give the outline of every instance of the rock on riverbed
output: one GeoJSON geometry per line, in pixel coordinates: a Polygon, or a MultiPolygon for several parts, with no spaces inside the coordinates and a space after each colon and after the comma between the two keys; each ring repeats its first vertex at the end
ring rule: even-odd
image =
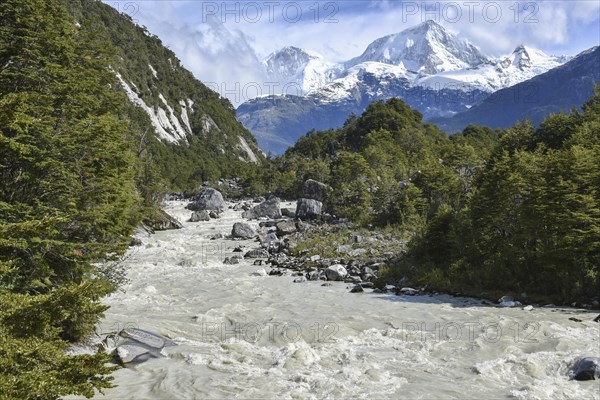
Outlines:
{"type": "Polygon", "coordinates": [[[161,357],[161,350],[166,347],[175,346],[174,342],[162,336],[152,332],[135,328],[126,328],[119,332],[120,339],[117,345],[115,353],[120,363],[124,365],[138,364],[153,358],[157,358],[161,357]]]}
{"type": "Polygon", "coordinates": [[[573,379],[582,381],[600,379],[600,358],[596,357],[587,357],[577,361],[569,373],[569,376],[573,379]]]}

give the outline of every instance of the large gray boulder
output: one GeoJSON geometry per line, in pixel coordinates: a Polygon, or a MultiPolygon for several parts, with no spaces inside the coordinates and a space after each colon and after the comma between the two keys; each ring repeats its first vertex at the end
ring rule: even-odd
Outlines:
{"type": "Polygon", "coordinates": [[[325,200],[327,194],[331,188],[327,185],[318,181],[311,179],[309,179],[304,182],[302,192],[304,198],[313,199],[322,202],[325,200]]]}
{"type": "Polygon", "coordinates": [[[296,232],[297,228],[295,222],[292,220],[288,220],[286,221],[282,221],[277,223],[276,225],[277,235],[282,236],[290,235],[296,232]]]}
{"type": "Polygon", "coordinates": [[[355,284],[353,288],[351,289],[350,293],[362,293],[364,292],[363,287],[359,284],[355,284]]]}
{"type": "Polygon", "coordinates": [[[322,213],[322,202],[312,199],[302,198],[297,201],[296,218],[305,219],[313,219],[319,217],[322,213]]]}
{"type": "Polygon", "coordinates": [[[276,219],[282,217],[280,206],[280,199],[276,197],[273,197],[252,208],[249,210],[245,211],[242,215],[243,218],[252,219],[256,219],[264,217],[269,218],[276,219]]]}
{"type": "Polygon", "coordinates": [[[580,381],[600,379],[600,358],[596,357],[587,357],[583,358],[576,362],[569,372],[571,379],[580,380],[580,381]]]}
{"type": "Polygon", "coordinates": [[[205,210],[201,211],[194,211],[191,216],[189,221],[192,222],[210,221],[211,217],[209,211],[205,210]]]}
{"type": "Polygon", "coordinates": [[[199,195],[196,196],[193,200],[187,207],[189,210],[196,211],[201,211],[205,210],[212,211],[217,211],[221,212],[227,210],[227,205],[221,193],[215,189],[211,188],[204,188],[199,195]]]}
{"type": "Polygon", "coordinates": [[[232,237],[237,238],[245,239],[249,239],[253,238],[256,234],[255,230],[248,224],[242,222],[238,222],[233,225],[232,232],[232,237]]]}
{"type": "Polygon", "coordinates": [[[262,248],[258,248],[250,251],[244,254],[244,258],[249,258],[253,259],[262,258],[268,258],[269,254],[267,250],[262,248]]]}
{"type": "Polygon", "coordinates": [[[326,276],[327,280],[334,281],[340,281],[344,279],[348,274],[347,271],[343,265],[339,264],[336,264],[329,267],[324,271],[326,276]]]}
{"type": "Polygon", "coordinates": [[[279,239],[275,232],[259,232],[259,234],[258,234],[260,242],[263,247],[268,247],[272,244],[274,244],[279,243],[279,239]]]}

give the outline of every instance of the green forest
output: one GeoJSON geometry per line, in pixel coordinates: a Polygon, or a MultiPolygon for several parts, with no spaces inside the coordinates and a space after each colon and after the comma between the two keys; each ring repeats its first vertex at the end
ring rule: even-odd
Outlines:
{"type": "Polygon", "coordinates": [[[388,227],[409,241],[409,249],[388,266],[382,282],[406,276],[412,284],[426,286],[432,290],[480,295],[486,292],[527,292],[562,304],[600,293],[600,88],[581,110],[549,116],[538,128],[526,121],[502,131],[473,125],[450,137],[422,119],[422,115],[398,99],[372,103],[362,115],[349,117],[342,129],[307,133],[281,157],[260,160],[256,165],[242,158],[236,139],[243,136],[256,148],[255,139],[237,122],[232,105],[199,83],[159,41],[107,6],[94,1],[3,0],[0,4],[0,283],[0,399],[56,399],[71,393],[91,397],[95,392],[111,386],[109,358],[100,348],[95,355],[67,355],[67,346],[90,336],[105,309],[100,300],[116,288],[115,272],[101,265],[114,265],[123,256],[140,221],[154,213],[165,191],[195,189],[203,181],[238,176],[243,180],[246,195],[273,193],[288,199],[298,198],[303,182],[310,177],[333,187],[324,204],[327,212],[363,227],[388,227]],[[193,126],[200,126],[203,114],[210,116],[222,130],[208,135],[196,131],[187,145],[164,144],[153,136],[147,115],[129,102],[116,77],[116,71],[137,84],[150,105],[158,102],[157,84],[170,101],[191,97],[200,107],[193,126]],[[150,59],[160,75],[173,77],[171,81],[153,82],[147,65],[150,59]],[[178,73],[167,72],[168,59],[175,63],[178,73]]]}
{"type": "Polygon", "coordinates": [[[142,215],[144,203],[136,182],[143,174],[143,159],[137,157],[135,147],[139,138],[126,116],[126,96],[116,89],[116,77],[108,68],[115,49],[105,43],[95,29],[78,29],[64,7],[57,2],[9,0],[0,3],[0,172],[2,179],[0,190],[0,391],[2,398],[50,399],[71,393],[91,396],[95,389],[108,387],[111,368],[104,366],[108,359],[105,354],[68,356],[64,351],[69,342],[80,340],[90,334],[105,309],[99,301],[114,288],[104,272],[94,266],[94,262],[117,257],[127,248],[132,231],[142,215]]]}
{"type": "Polygon", "coordinates": [[[431,290],[493,297],[496,293],[528,293],[536,297],[563,304],[596,295],[600,292],[600,100],[600,91],[597,87],[594,95],[580,110],[550,116],[537,128],[527,121],[517,123],[507,130],[494,130],[479,126],[469,126],[462,132],[449,136],[422,120],[421,114],[398,99],[372,103],[360,117],[352,116],[341,130],[308,133],[282,156],[273,160],[248,182],[255,190],[272,191],[289,198],[298,197],[302,183],[309,178],[327,183],[333,188],[325,202],[326,210],[337,217],[345,217],[364,227],[388,227],[409,241],[409,250],[388,267],[382,285],[407,276],[410,284],[427,286],[431,290]]]}

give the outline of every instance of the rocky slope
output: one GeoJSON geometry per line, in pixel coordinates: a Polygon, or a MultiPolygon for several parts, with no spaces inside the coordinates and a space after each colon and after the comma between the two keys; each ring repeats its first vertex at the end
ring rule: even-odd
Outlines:
{"type": "Polygon", "coordinates": [[[229,101],[211,90],[193,76],[191,72],[184,68],[174,53],[163,45],[160,39],[134,23],[128,15],[120,13],[108,5],[98,1],[88,0],[63,1],[77,21],[92,20],[95,26],[88,28],[96,30],[100,38],[112,42],[117,49],[112,67],[123,90],[134,107],[130,107],[130,117],[146,135],[150,151],[154,153],[158,166],[171,186],[182,188],[193,186],[203,179],[217,178],[223,175],[234,175],[236,169],[243,168],[243,164],[260,162],[264,157],[252,135],[235,119],[235,110],[229,101]]]}

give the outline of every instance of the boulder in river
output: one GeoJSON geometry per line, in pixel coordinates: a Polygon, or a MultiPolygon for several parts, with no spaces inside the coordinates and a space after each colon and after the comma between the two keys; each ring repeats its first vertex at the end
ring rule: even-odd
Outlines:
{"type": "Polygon", "coordinates": [[[137,364],[146,361],[152,358],[162,357],[161,352],[163,348],[176,345],[174,342],[162,336],[149,331],[135,328],[126,328],[119,332],[119,336],[125,339],[117,343],[116,354],[122,365],[137,364]]]}
{"type": "Polygon", "coordinates": [[[515,307],[523,305],[518,301],[515,301],[512,296],[502,296],[498,301],[500,307],[515,307]]]}
{"type": "Polygon", "coordinates": [[[193,200],[187,207],[189,210],[196,211],[209,210],[221,212],[227,210],[227,204],[224,199],[222,195],[218,190],[211,188],[204,188],[193,200]]]}
{"type": "Polygon", "coordinates": [[[125,366],[129,364],[139,364],[153,358],[158,358],[160,353],[149,349],[143,346],[133,343],[125,343],[116,348],[116,354],[117,358],[122,365],[125,366]]]}
{"type": "Polygon", "coordinates": [[[280,199],[276,197],[273,197],[252,208],[249,210],[245,211],[242,215],[243,218],[252,219],[256,219],[265,217],[274,219],[281,218],[280,199]]]}
{"type": "Polygon", "coordinates": [[[355,284],[353,288],[350,291],[350,293],[360,293],[364,292],[364,291],[363,287],[359,284],[355,284]]]}
{"type": "Polygon", "coordinates": [[[277,269],[271,269],[273,270],[269,271],[269,276],[281,276],[285,274],[285,271],[284,271],[277,269]]]}
{"type": "Polygon", "coordinates": [[[151,231],[160,231],[176,229],[181,229],[183,226],[179,221],[161,209],[160,209],[155,212],[151,216],[144,219],[143,222],[151,231]]]}
{"type": "Polygon", "coordinates": [[[223,260],[223,264],[228,265],[235,265],[240,263],[240,258],[242,258],[237,256],[233,256],[231,257],[226,257],[224,261],[223,260]]]}
{"type": "Polygon", "coordinates": [[[232,232],[232,237],[237,238],[245,239],[249,239],[253,238],[256,234],[255,230],[248,224],[242,222],[238,222],[233,225],[232,232]]]}
{"type": "Polygon", "coordinates": [[[267,250],[262,248],[257,248],[259,249],[255,249],[248,252],[244,255],[244,258],[268,258],[269,254],[267,250]]]}
{"type": "Polygon", "coordinates": [[[253,276],[265,277],[269,275],[265,269],[260,269],[250,274],[253,276]]]}
{"type": "Polygon", "coordinates": [[[581,381],[600,379],[600,358],[596,357],[586,357],[577,361],[574,365],[569,372],[569,376],[573,379],[581,381]]]}
{"type": "Polygon", "coordinates": [[[347,272],[344,266],[340,264],[336,264],[329,267],[325,270],[325,275],[327,278],[327,280],[334,281],[340,281],[344,279],[347,275],[347,272]]]}
{"type": "Polygon", "coordinates": [[[312,199],[302,198],[297,201],[296,218],[305,219],[313,219],[319,217],[322,213],[322,202],[312,199]]]}
{"type": "Polygon", "coordinates": [[[408,287],[404,287],[397,290],[397,294],[403,295],[407,295],[411,296],[416,295],[420,292],[418,290],[413,288],[408,287]]]}
{"type": "Polygon", "coordinates": [[[191,216],[189,221],[192,222],[210,221],[211,217],[209,211],[205,210],[201,210],[203,211],[194,211],[191,216]]]}

